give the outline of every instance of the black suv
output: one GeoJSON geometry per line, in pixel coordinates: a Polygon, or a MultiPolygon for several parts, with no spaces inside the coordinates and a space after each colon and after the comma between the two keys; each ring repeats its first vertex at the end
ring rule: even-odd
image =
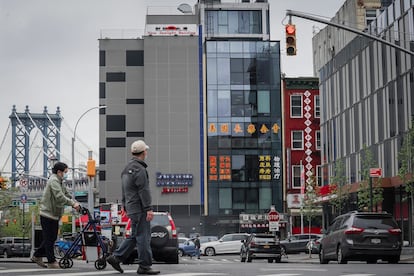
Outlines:
{"type": "MultiPolygon", "coordinates": [[[[171,216],[168,212],[154,212],[154,216],[151,222],[151,247],[154,260],[158,262],[164,262],[172,264],[179,264],[178,247],[178,241],[177,232],[174,221],[171,216]]],[[[137,257],[137,252],[135,249],[124,263],[133,263],[137,257]]],[[[125,229],[125,238],[128,238],[131,232],[131,221],[129,220],[125,229]]]]}
{"type": "Polygon", "coordinates": [[[253,233],[245,240],[241,241],[242,243],[240,254],[241,262],[246,262],[244,261],[250,262],[254,259],[267,259],[270,264],[274,259],[277,263],[281,262],[281,247],[278,238],[271,234],[257,234],[253,233]]]}
{"type": "Polygon", "coordinates": [[[323,237],[320,243],[319,254],[320,264],[326,264],[331,260],[335,260],[341,264],[346,264],[348,260],[365,261],[368,263],[376,263],[378,259],[392,263],[398,263],[400,258],[402,243],[401,231],[390,213],[380,213],[360,212],[354,211],[335,218],[323,237]]]}

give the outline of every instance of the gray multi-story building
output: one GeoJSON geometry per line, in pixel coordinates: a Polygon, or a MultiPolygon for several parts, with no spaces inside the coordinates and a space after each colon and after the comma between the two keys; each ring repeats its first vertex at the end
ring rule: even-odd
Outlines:
{"type": "Polygon", "coordinates": [[[220,235],[225,232],[242,231],[265,226],[263,217],[260,225],[241,214],[264,215],[274,204],[278,210],[282,210],[282,152],[279,42],[269,41],[269,4],[265,1],[199,1],[194,8],[184,5],[179,6],[183,14],[163,14],[158,9],[148,9],[144,36],[137,38],[113,38],[104,36],[99,40],[100,58],[100,104],[107,106],[100,117],[100,197],[102,202],[115,202],[121,200],[120,173],[130,156],[129,146],[135,139],[144,139],[150,146],[148,162],[154,209],[172,212],[179,231],[186,234],[197,232],[220,235]]]}
{"type": "MultiPolygon", "coordinates": [[[[375,208],[393,213],[403,226],[408,220],[407,203],[403,201],[404,194],[398,177],[399,161],[398,154],[407,131],[411,128],[414,111],[414,82],[413,55],[364,37],[346,34],[345,32],[329,26],[313,37],[314,53],[315,69],[320,79],[322,163],[325,171],[324,176],[325,185],[330,182],[335,173],[335,163],[341,159],[345,166],[345,174],[348,183],[355,184],[363,180],[363,172],[366,167],[366,152],[371,152],[376,167],[382,168],[382,179],[384,201],[375,208]]],[[[396,0],[394,1],[377,1],[382,3],[381,7],[376,6],[375,12],[370,9],[365,10],[367,14],[361,13],[366,1],[347,1],[332,21],[353,25],[345,20],[343,16],[355,13],[367,19],[365,27],[359,29],[412,51],[414,47],[414,0],[396,0]]]]}

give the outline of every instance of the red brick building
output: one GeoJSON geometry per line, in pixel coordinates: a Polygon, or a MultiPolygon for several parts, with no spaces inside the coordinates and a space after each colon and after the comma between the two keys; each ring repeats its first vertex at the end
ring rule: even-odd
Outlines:
{"type": "MultiPolygon", "coordinates": [[[[320,111],[319,88],[319,82],[318,78],[310,77],[301,77],[297,78],[283,78],[283,104],[284,154],[285,174],[284,172],[285,212],[290,215],[291,234],[303,233],[309,232],[309,224],[301,213],[301,203],[303,195],[304,184],[314,175],[317,185],[322,186],[320,146],[321,148],[320,135],[320,111]]],[[[319,216],[311,220],[311,232],[320,233],[321,222],[319,216]]]]}

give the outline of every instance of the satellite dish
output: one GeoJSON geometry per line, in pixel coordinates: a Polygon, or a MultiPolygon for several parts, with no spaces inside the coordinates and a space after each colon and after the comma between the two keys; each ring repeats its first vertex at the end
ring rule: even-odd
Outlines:
{"type": "Polygon", "coordinates": [[[181,4],[176,8],[179,10],[179,11],[185,14],[190,13],[192,13],[192,9],[190,5],[185,3],[181,4]]]}

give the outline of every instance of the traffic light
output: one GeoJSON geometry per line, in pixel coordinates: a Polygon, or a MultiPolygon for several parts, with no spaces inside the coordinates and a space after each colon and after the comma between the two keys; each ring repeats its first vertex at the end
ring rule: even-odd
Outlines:
{"type": "Polygon", "coordinates": [[[296,26],[293,24],[288,24],[285,26],[286,40],[286,52],[288,56],[292,56],[296,55],[296,26]]]}

